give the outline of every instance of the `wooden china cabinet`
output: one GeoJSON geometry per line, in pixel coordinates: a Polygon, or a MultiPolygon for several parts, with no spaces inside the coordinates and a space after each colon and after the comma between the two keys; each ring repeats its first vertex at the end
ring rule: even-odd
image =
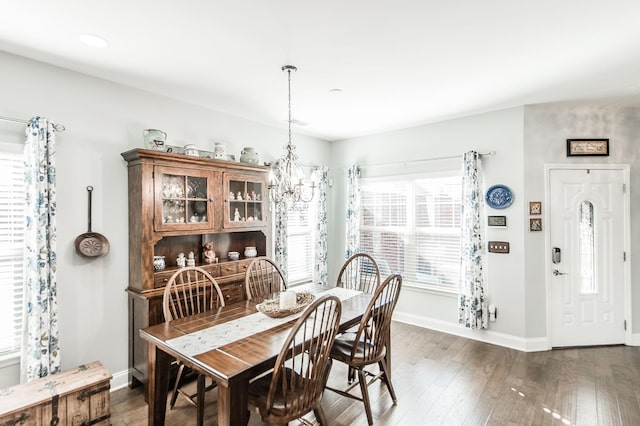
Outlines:
{"type": "Polygon", "coordinates": [[[128,164],[129,254],[128,312],[129,318],[129,362],[131,387],[147,383],[147,345],[139,336],[138,330],[164,321],[162,306],[163,291],[168,280],[177,269],[176,260],[179,253],[194,253],[197,266],[201,266],[213,275],[219,283],[227,304],[245,299],[244,274],[250,260],[243,257],[245,247],[256,247],[258,256],[271,256],[271,223],[267,190],[269,167],[210,159],[143,149],[135,149],[121,154],[128,164]],[[203,263],[203,243],[212,242],[219,263],[203,263]],[[166,269],[154,271],[154,256],[165,256],[166,269]],[[229,251],[240,251],[241,257],[236,261],[226,260],[229,251]]]}

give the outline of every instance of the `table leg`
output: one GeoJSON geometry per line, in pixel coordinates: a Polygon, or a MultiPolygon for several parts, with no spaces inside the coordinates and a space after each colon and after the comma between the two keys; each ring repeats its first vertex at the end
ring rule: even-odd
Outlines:
{"type": "Polygon", "coordinates": [[[151,426],[160,425],[164,425],[165,419],[170,364],[172,358],[167,354],[152,344],[148,342],[148,383],[147,387],[148,391],[148,424],[151,426]]]}
{"type": "Polygon", "coordinates": [[[218,426],[247,426],[250,414],[248,410],[248,389],[249,383],[248,379],[243,379],[239,378],[226,383],[218,382],[218,426]]]}

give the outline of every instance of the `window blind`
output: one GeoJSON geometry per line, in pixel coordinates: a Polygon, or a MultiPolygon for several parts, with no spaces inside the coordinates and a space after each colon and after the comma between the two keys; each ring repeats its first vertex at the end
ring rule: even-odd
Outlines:
{"type": "Polygon", "coordinates": [[[23,154],[4,150],[0,146],[0,324],[4,325],[0,329],[0,356],[15,352],[20,349],[22,332],[23,295],[23,253],[25,218],[25,194],[23,154]]]}
{"type": "Polygon", "coordinates": [[[306,282],[310,282],[313,280],[315,244],[315,233],[316,203],[311,202],[306,210],[298,210],[290,209],[288,212],[288,221],[287,225],[288,237],[288,282],[294,284],[306,282]]]}
{"type": "Polygon", "coordinates": [[[435,288],[448,291],[458,291],[460,260],[461,175],[456,175],[413,178],[414,177],[396,177],[388,181],[377,179],[363,179],[361,186],[361,251],[371,254],[379,264],[383,278],[392,273],[401,273],[404,280],[420,286],[435,288]]]}

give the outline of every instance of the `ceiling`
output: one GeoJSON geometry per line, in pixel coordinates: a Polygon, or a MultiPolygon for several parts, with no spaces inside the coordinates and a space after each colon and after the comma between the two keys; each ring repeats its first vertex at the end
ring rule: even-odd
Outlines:
{"type": "Polygon", "coordinates": [[[2,0],[0,19],[0,46],[1,50],[275,126],[287,126],[287,79],[280,66],[291,63],[299,68],[292,80],[292,117],[302,123],[293,130],[328,140],[337,140],[508,107],[538,103],[585,100],[634,106],[640,95],[640,2],[633,0],[607,2],[600,0],[540,0],[531,2],[507,0],[464,1],[420,0],[328,0],[320,1],[298,0],[108,0],[2,0]],[[110,43],[100,50],[78,42],[82,33],[98,34],[110,43]]]}

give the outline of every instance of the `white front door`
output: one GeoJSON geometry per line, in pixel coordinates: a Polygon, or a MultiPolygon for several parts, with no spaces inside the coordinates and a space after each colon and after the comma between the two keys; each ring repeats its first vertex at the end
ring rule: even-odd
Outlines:
{"type": "Polygon", "coordinates": [[[624,251],[625,214],[624,191],[624,172],[620,169],[549,169],[549,224],[551,272],[549,285],[551,347],[599,345],[625,343],[625,281],[624,264],[626,255],[624,251]]]}

